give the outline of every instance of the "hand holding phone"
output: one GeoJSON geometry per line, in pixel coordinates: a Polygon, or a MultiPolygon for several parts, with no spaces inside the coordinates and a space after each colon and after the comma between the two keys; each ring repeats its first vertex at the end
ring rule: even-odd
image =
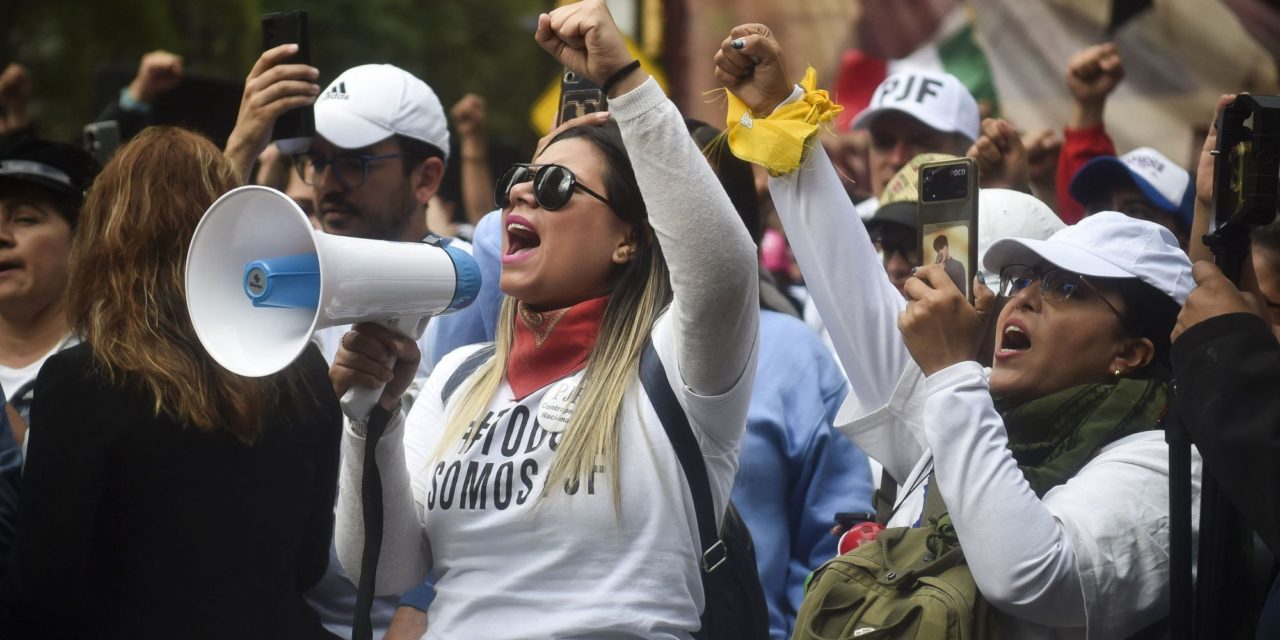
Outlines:
{"type": "Polygon", "coordinates": [[[561,80],[561,91],[560,106],[557,112],[556,127],[568,120],[601,111],[607,110],[607,99],[600,87],[587,78],[565,67],[561,80]]]}
{"type": "MultiPolygon", "coordinates": [[[[296,44],[298,48],[296,53],[282,60],[279,64],[310,64],[308,24],[306,11],[299,10],[264,14],[262,20],[263,52],[283,44],[296,44]]],[[[315,133],[313,110],[309,106],[290,109],[277,118],[270,139],[285,153],[296,153],[306,149],[315,133]]]]}

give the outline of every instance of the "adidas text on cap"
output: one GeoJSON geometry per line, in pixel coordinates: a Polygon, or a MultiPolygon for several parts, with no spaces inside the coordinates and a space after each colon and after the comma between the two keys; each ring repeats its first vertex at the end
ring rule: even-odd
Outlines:
{"type": "Polygon", "coordinates": [[[448,160],[449,136],[445,114],[441,103],[435,93],[426,83],[409,73],[393,65],[371,64],[354,67],[342,73],[321,94],[314,105],[316,132],[338,147],[352,149],[365,147],[397,134],[422,141],[439,149],[448,160]]]}
{"type": "Polygon", "coordinates": [[[947,133],[959,133],[970,141],[976,141],[979,135],[980,121],[977,102],[960,80],[948,73],[923,71],[911,71],[894,74],[882,81],[876,90],[869,105],[854,118],[853,129],[867,129],[880,114],[889,111],[897,111],[913,117],[932,129],[947,133]]]}

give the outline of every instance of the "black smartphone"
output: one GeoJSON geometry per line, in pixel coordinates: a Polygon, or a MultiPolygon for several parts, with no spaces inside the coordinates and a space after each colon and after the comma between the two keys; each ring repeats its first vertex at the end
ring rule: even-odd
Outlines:
{"type": "Polygon", "coordinates": [[[121,145],[121,137],[118,123],[114,119],[86,124],[83,128],[83,148],[101,164],[105,164],[121,145]]]}
{"type": "Polygon", "coordinates": [[[875,519],[875,514],[870,512],[836,512],[834,519],[835,523],[847,529],[863,522],[873,522],[875,519]]]}
{"type": "Polygon", "coordinates": [[[600,87],[590,80],[569,69],[565,69],[562,75],[560,104],[556,120],[557,126],[565,121],[578,117],[607,109],[607,99],[600,87]]]}
{"type": "MultiPolygon", "coordinates": [[[[288,11],[264,14],[261,19],[263,44],[264,51],[283,44],[298,44],[298,52],[284,60],[280,64],[310,64],[307,12],[302,10],[288,11]]],[[[296,153],[305,150],[314,134],[314,115],[311,107],[294,108],[281,115],[275,123],[271,138],[284,153],[296,153]]]]}
{"type": "Polygon", "coordinates": [[[920,242],[920,257],[923,265],[940,264],[971,303],[974,296],[972,282],[978,270],[977,244],[978,240],[978,166],[972,157],[926,163],[919,169],[918,235],[920,242]]]}

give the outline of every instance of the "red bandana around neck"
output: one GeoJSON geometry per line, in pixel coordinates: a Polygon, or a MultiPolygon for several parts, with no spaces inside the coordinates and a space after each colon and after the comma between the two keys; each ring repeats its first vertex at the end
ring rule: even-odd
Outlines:
{"type": "Polygon", "coordinates": [[[604,296],[584,301],[567,308],[543,312],[533,311],[518,302],[514,327],[514,339],[507,369],[507,378],[517,401],[553,382],[576,372],[585,366],[589,354],[596,342],[609,297],[604,296]]]}

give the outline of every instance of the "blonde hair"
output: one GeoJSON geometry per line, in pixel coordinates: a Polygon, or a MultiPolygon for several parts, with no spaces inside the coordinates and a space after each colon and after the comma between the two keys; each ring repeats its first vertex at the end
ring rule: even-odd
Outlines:
{"type": "Polygon", "coordinates": [[[90,345],[95,358],[111,381],[147,391],[155,400],[154,410],[207,431],[223,427],[244,443],[253,443],[259,434],[261,416],[274,383],[269,379],[247,379],[220,368],[205,352],[189,319],[185,295],[185,262],[190,239],[205,210],[222,194],[240,185],[237,172],[212,142],[196,133],[172,127],[150,127],[124,146],[102,170],[87,196],[71,252],[67,311],[74,329],[90,345]]]}
{"type": "MultiPolygon", "coordinates": [[[[656,319],[670,303],[672,296],[666,262],[645,217],[638,186],[620,141],[596,127],[582,127],[565,132],[570,137],[583,137],[598,147],[606,158],[605,183],[616,213],[634,225],[638,252],[615,279],[596,342],[588,356],[586,368],[575,395],[576,404],[547,475],[542,496],[550,494],[553,487],[591,477],[599,461],[607,468],[616,511],[621,502],[619,443],[625,395],[636,379],[640,360],[656,319]]],[[[495,355],[478,369],[460,390],[454,409],[448,415],[446,429],[431,459],[438,460],[481,418],[506,375],[512,347],[517,302],[504,295],[495,340],[495,355]]]]}

